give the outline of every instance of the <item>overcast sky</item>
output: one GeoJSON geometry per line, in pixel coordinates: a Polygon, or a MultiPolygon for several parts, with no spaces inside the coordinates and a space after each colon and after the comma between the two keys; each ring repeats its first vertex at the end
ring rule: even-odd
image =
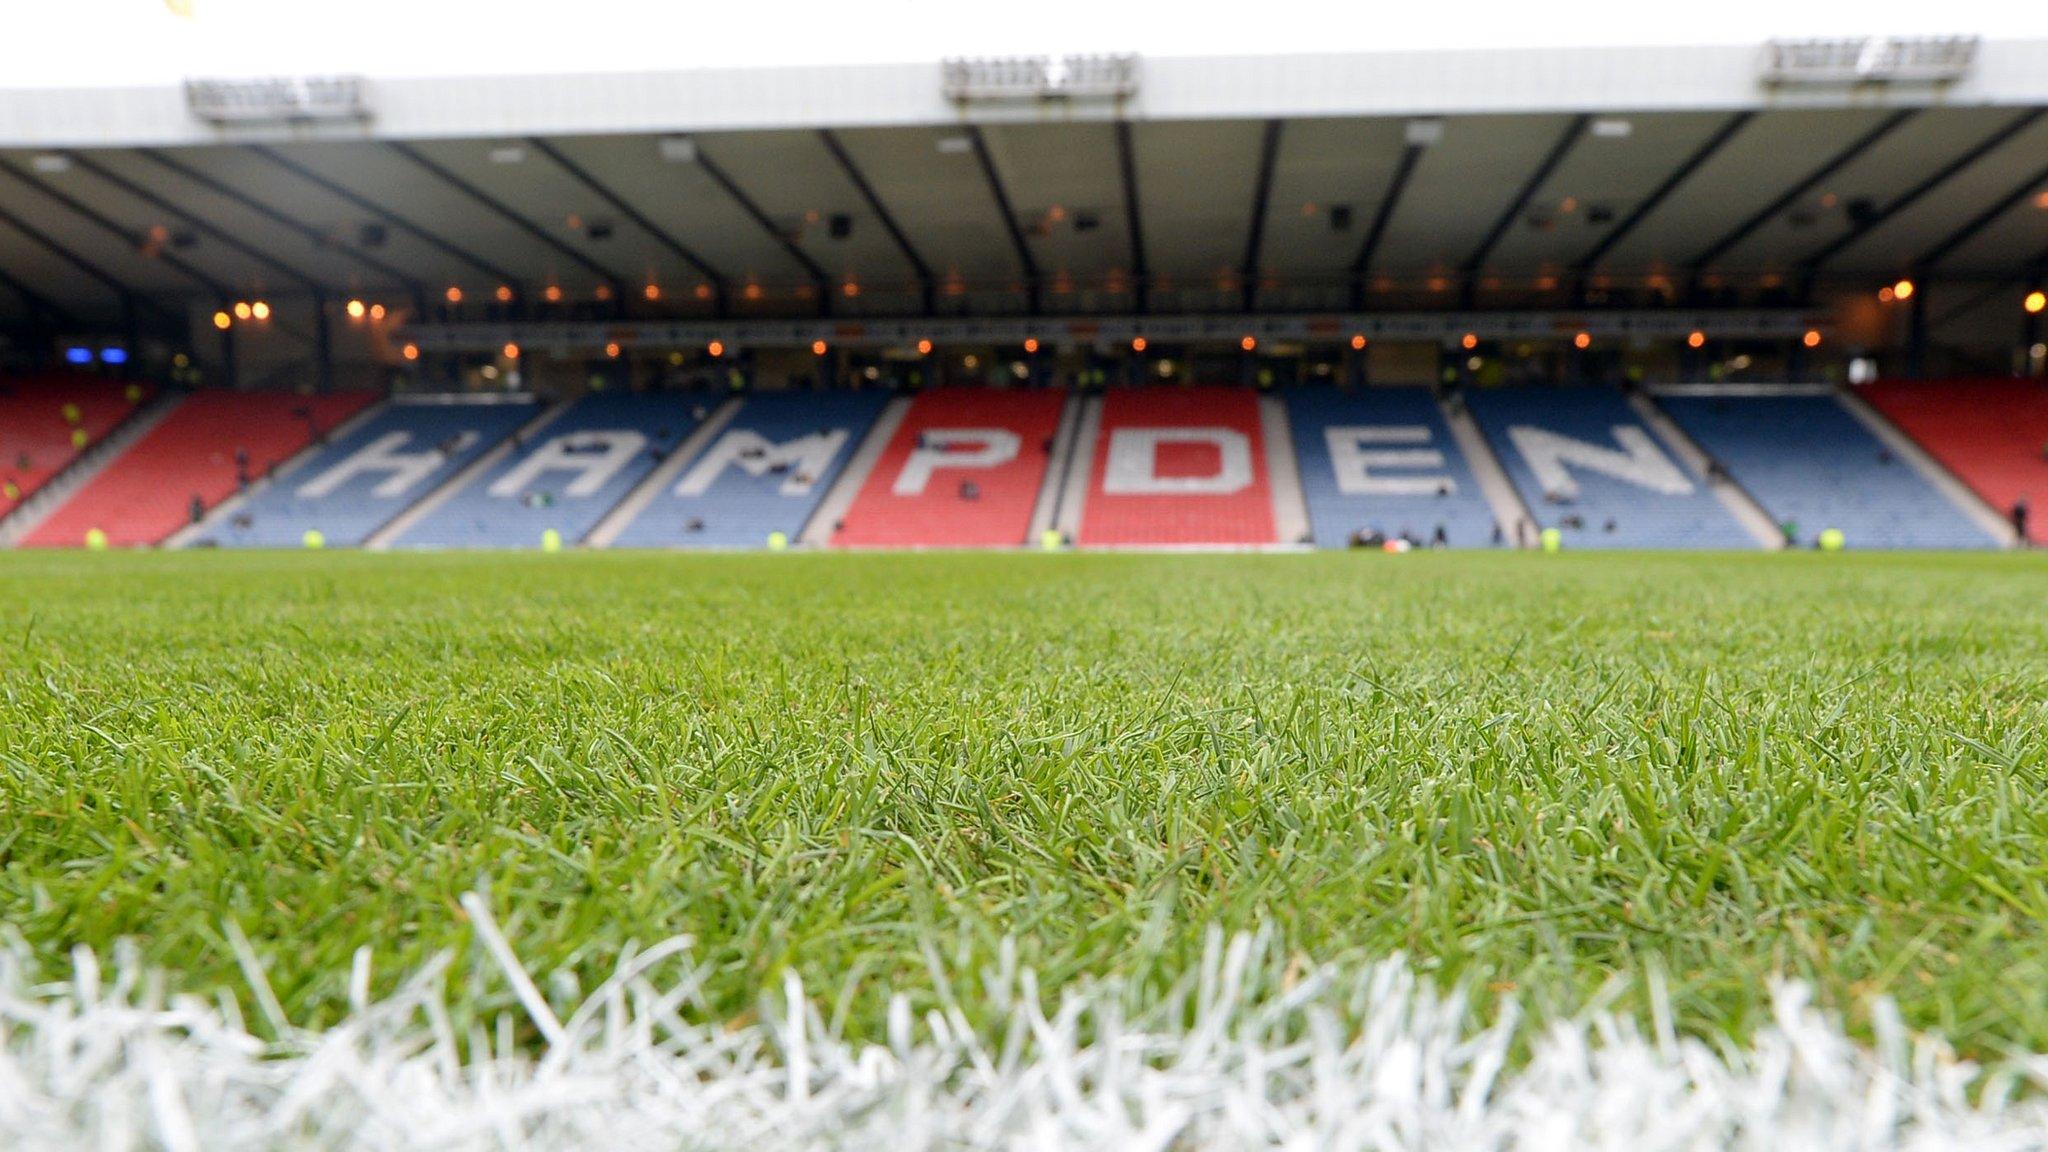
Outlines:
{"type": "Polygon", "coordinates": [[[1554,2],[1252,0],[765,0],[0,0],[0,86],[147,84],[203,76],[344,72],[380,76],[667,69],[711,66],[925,61],[951,55],[1133,50],[1154,56],[1521,46],[1752,43],[1776,36],[1969,32],[1995,38],[2048,37],[2048,3],[2041,0],[1649,0],[1554,2]]]}

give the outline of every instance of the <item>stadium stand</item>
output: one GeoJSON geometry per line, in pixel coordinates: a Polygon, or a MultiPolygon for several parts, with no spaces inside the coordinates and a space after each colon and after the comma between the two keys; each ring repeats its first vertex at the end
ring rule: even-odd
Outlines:
{"type": "Polygon", "coordinates": [[[207,511],[299,452],[371,404],[377,396],[364,390],[308,397],[284,392],[240,393],[206,389],[184,397],[165,419],[91,480],[21,542],[28,547],[76,546],[95,528],[115,547],[157,544],[191,521],[194,502],[207,511]]]}
{"type": "Polygon", "coordinates": [[[944,388],[918,394],[831,541],[841,547],[1003,547],[1024,544],[1066,398],[1061,392],[944,388]]]}
{"type": "Polygon", "coordinates": [[[564,544],[578,542],[701,421],[705,407],[702,398],[679,394],[600,393],[583,396],[537,433],[529,444],[488,467],[445,501],[397,536],[395,546],[460,548],[531,547],[540,545],[546,532],[555,530],[564,544]]]}
{"type": "Polygon", "coordinates": [[[0,517],[6,516],[67,466],[86,447],[104,437],[129,416],[152,391],[147,386],[86,378],[55,375],[0,380],[0,517]]]}
{"type": "Polygon", "coordinates": [[[1115,389],[1105,394],[1077,539],[1082,546],[1257,546],[1277,543],[1277,526],[1257,395],[1249,390],[1217,387],[1115,389]]]}
{"type": "Polygon", "coordinates": [[[759,547],[775,532],[795,541],[889,398],[884,392],[768,393],[748,397],[724,429],[624,529],[612,543],[624,547],[759,547]]]}
{"type": "Polygon", "coordinates": [[[1977,548],[1999,543],[1970,521],[1906,461],[1898,459],[1828,391],[1749,395],[1668,394],[1657,397],[1658,404],[1784,528],[1788,546],[1812,546],[1823,530],[1838,529],[1850,548],[1977,548]]]}
{"type": "Polygon", "coordinates": [[[1943,381],[1883,381],[1860,389],[1857,393],[1994,508],[2007,515],[2022,498],[2029,503],[2027,535],[2035,545],[2048,545],[2048,462],[2048,383],[2040,380],[1968,379],[1943,381]]]}
{"type": "Polygon", "coordinates": [[[229,546],[296,547],[309,530],[318,531],[330,546],[357,546],[382,526],[529,421],[541,408],[525,398],[483,403],[464,397],[402,397],[281,473],[270,483],[251,490],[247,500],[223,505],[206,523],[200,541],[229,546]]]}
{"type": "Polygon", "coordinates": [[[1307,389],[1287,393],[1286,402],[1314,540],[1319,547],[1344,547],[1355,534],[1410,535],[1428,542],[1440,525],[1450,547],[1479,547],[1494,542],[1496,518],[1431,394],[1423,388],[1307,389]]]}
{"type": "Polygon", "coordinates": [[[1756,545],[1699,477],[1692,474],[1652,436],[1617,390],[1595,387],[1474,389],[1465,401],[1541,529],[1558,528],[1565,546],[1580,548],[1750,548],[1756,545]]]}

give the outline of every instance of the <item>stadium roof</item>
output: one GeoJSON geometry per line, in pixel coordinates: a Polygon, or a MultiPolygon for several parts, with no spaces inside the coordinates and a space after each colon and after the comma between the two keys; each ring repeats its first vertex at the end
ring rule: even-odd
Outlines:
{"type": "Polygon", "coordinates": [[[939,64],[364,81],[335,118],[220,119],[205,102],[247,98],[175,86],[0,92],[0,317],[46,311],[86,324],[118,315],[126,292],[169,314],[182,306],[271,293],[439,300],[451,285],[480,302],[504,287],[537,304],[553,286],[568,303],[610,293],[649,313],[759,315],[1274,310],[1466,305],[1527,308],[1579,286],[1678,293],[1693,284],[1741,289],[1903,273],[1989,281],[2026,275],[2048,257],[2048,40],[1983,42],[1952,75],[1774,76],[1761,46],[1408,53],[1137,60],[1125,90],[964,98],[939,64]]]}

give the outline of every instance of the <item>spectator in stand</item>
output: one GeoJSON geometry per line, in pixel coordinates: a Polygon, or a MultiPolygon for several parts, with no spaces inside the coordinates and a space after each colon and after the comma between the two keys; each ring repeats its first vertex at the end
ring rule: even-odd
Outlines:
{"type": "Polygon", "coordinates": [[[2030,511],[2029,502],[2024,494],[2014,502],[2010,511],[2010,520],[2020,547],[2025,547],[2029,545],[2028,527],[2030,511]]]}
{"type": "Polygon", "coordinates": [[[190,498],[189,507],[189,521],[195,525],[204,519],[206,508],[203,497],[195,492],[190,498]]]}

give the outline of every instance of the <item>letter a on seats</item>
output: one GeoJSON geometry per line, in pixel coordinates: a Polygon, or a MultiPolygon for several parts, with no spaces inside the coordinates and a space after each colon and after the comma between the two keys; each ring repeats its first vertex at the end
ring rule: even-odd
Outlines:
{"type": "Polygon", "coordinates": [[[1102,488],[1108,495],[1227,495],[1248,488],[1254,479],[1248,437],[1233,429],[1218,427],[1170,427],[1166,428],[1123,428],[1112,431],[1102,488]],[[1207,445],[1217,449],[1218,468],[1211,475],[1159,476],[1157,465],[1159,447],[1169,444],[1207,445]]]}
{"type": "Polygon", "coordinates": [[[589,497],[599,492],[608,481],[635,458],[646,446],[646,436],[630,429],[570,433],[551,439],[486,489],[491,497],[517,497],[541,476],[551,472],[573,472],[576,476],[563,491],[568,497],[589,497]]]}
{"type": "Polygon", "coordinates": [[[1536,427],[1517,425],[1509,428],[1508,435],[1546,493],[1575,498],[1579,489],[1567,465],[1602,474],[1665,495],[1685,495],[1695,490],[1692,482],[1656,445],[1645,430],[1633,425],[1614,425],[1611,432],[1623,449],[1619,450],[1579,440],[1536,427]]]}
{"type": "Polygon", "coordinates": [[[923,432],[892,487],[896,496],[917,496],[924,492],[934,472],[940,469],[991,469],[1017,458],[1021,442],[1017,434],[1003,429],[972,428],[934,429],[923,432]]]}
{"type": "Polygon", "coordinates": [[[475,445],[479,435],[473,431],[459,432],[445,455],[438,446],[410,452],[399,451],[413,438],[410,432],[398,430],[384,434],[297,489],[296,494],[300,498],[318,499],[326,497],[357,476],[383,474],[386,478],[371,491],[373,496],[383,500],[398,497],[425,480],[441,467],[449,457],[459,455],[475,445]]]}

